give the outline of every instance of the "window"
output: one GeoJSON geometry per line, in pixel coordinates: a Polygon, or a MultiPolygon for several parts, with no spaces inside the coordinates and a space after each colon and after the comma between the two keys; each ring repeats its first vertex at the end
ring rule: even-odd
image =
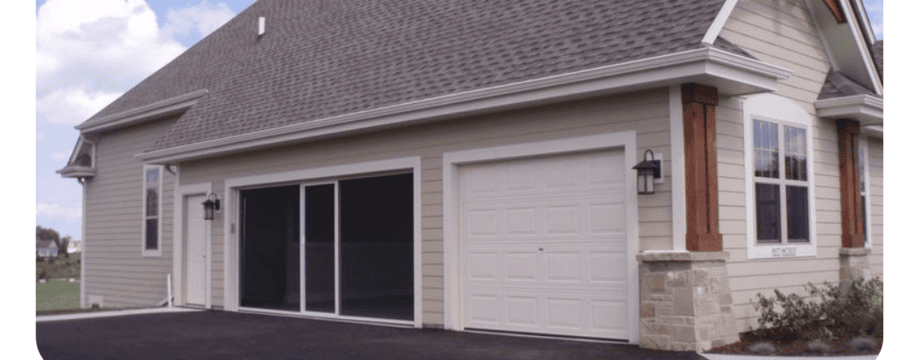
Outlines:
{"type": "Polygon", "coordinates": [[[816,255],[815,207],[812,149],[812,117],[793,101],[775,95],[768,94],[750,97],[743,103],[744,113],[746,186],[748,258],[758,258],[809,256],[816,255]]]}
{"type": "Polygon", "coordinates": [[[806,134],[806,130],[802,128],[760,120],[753,120],[753,133],[755,164],[754,169],[757,233],[757,243],[773,243],[808,242],[808,200],[806,134]]]}
{"type": "Polygon", "coordinates": [[[145,256],[160,256],[161,219],[162,207],[162,178],[163,166],[155,166],[145,165],[143,169],[143,208],[142,235],[143,239],[142,248],[142,254],[145,256]]]}
{"type": "Polygon", "coordinates": [[[870,208],[871,197],[870,196],[870,182],[869,184],[870,171],[868,165],[868,147],[866,138],[860,137],[858,140],[859,143],[857,147],[858,151],[857,161],[858,171],[858,177],[862,207],[861,212],[864,235],[864,245],[867,249],[871,247],[871,232],[869,219],[871,215],[870,208]]]}

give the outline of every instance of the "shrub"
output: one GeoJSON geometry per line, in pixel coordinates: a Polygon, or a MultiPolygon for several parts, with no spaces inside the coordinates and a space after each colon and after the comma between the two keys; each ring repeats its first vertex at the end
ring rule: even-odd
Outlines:
{"type": "Polygon", "coordinates": [[[774,290],[775,298],[757,294],[754,307],[760,314],[758,319],[759,329],[754,331],[756,336],[773,339],[777,341],[848,339],[857,336],[868,336],[883,338],[883,282],[879,279],[875,278],[867,281],[861,279],[836,285],[825,282],[821,287],[809,283],[804,287],[812,300],[807,300],[795,294],[784,295],[780,290],[774,290]]]}

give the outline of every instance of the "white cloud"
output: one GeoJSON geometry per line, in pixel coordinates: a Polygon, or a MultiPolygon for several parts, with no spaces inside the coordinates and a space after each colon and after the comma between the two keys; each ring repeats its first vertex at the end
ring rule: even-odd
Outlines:
{"type": "Polygon", "coordinates": [[[43,141],[46,137],[45,133],[43,132],[38,132],[36,136],[36,142],[39,142],[43,141]]]}
{"type": "Polygon", "coordinates": [[[55,152],[51,154],[52,159],[57,160],[62,160],[69,159],[72,153],[70,152],[62,151],[60,152],[55,152]]]}
{"type": "Polygon", "coordinates": [[[188,5],[183,8],[178,10],[170,8],[167,17],[167,22],[162,31],[171,36],[177,35],[188,34],[194,29],[202,37],[206,36],[224,24],[235,15],[231,9],[224,3],[210,4],[205,0],[196,6],[192,6],[188,5]]]}
{"type": "Polygon", "coordinates": [[[38,11],[36,23],[36,50],[37,90],[40,97],[54,89],[73,88],[81,86],[113,92],[122,92],[179,55],[185,48],[171,37],[163,35],[156,21],[156,15],[143,0],[48,0],[38,11]]]}
{"type": "Polygon", "coordinates": [[[116,99],[122,93],[101,91],[90,91],[81,86],[55,90],[37,100],[36,105],[37,117],[46,123],[70,125],[75,125],[82,122],[116,99]]]}
{"type": "Polygon", "coordinates": [[[48,219],[62,220],[62,221],[73,224],[81,222],[82,214],[82,210],[79,204],[72,204],[46,203],[40,202],[36,204],[36,213],[38,217],[48,219]]]}

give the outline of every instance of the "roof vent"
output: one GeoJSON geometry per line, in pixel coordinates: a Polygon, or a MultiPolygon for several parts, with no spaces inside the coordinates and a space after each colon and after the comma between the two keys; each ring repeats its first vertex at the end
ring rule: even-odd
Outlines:
{"type": "Polygon", "coordinates": [[[259,37],[263,35],[265,32],[265,17],[259,17],[258,22],[258,35],[259,37]]]}

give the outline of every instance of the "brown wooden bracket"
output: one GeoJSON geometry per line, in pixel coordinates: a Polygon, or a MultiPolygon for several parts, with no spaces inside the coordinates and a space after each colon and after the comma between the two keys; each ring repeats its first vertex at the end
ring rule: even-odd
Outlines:
{"type": "Polygon", "coordinates": [[[690,83],[681,85],[682,92],[685,154],[687,231],[686,246],[688,251],[722,251],[722,238],[719,232],[717,162],[715,143],[715,110],[718,103],[718,93],[717,88],[700,84],[690,83]]]}
{"type": "Polygon", "coordinates": [[[839,155],[841,203],[842,245],[845,248],[859,248],[864,246],[864,236],[865,230],[863,224],[859,176],[857,162],[857,138],[860,132],[860,124],[856,121],[841,118],[837,123],[837,129],[839,149],[839,155]]]}
{"type": "Polygon", "coordinates": [[[824,2],[831,12],[838,23],[841,24],[846,22],[846,18],[842,10],[841,3],[840,5],[839,0],[824,0],[824,2]]]}

